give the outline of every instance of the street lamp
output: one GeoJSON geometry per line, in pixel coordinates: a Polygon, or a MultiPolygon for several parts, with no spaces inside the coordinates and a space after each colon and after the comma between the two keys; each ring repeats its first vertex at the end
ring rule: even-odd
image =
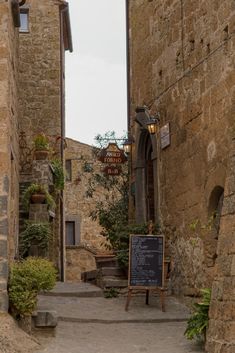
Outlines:
{"type": "Polygon", "coordinates": [[[125,140],[123,144],[123,148],[125,153],[128,154],[130,154],[132,145],[132,140],[129,138],[125,140]]]}
{"type": "Polygon", "coordinates": [[[150,117],[148,122],[146,123],[148,131],[151,135],[153,135],[158,132],[158,127],[160,120],[160,116],[159,118],[160,114],[158,112],[157,115],[153,117],[150,117]]]}

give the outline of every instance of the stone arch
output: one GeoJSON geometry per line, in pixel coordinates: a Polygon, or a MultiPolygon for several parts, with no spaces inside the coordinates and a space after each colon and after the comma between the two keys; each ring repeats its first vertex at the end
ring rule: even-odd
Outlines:
{"type": "Polygon", "coordinates": [[[218,239],[220,228],[220,222],[223,203],[224,193],[224,188],[220,185],[216,185],[212,190],[209,197],[208,204],[208,217],[207,228],[206,232],[207,232],[204,242],[205,259],[205,263],[208,269],[208,274],[210,278],[210,281],[213,281],[215,274],[216,269],[215,264],[218,254],[217,247],[218,249],[218,239]]]}
{"type": "Polygon", "coordinates": [[[159,222],[158,201],[158,186],[157,163],[157,140],[155,135],[150,135],[147,129],[139,128],[139,133],[137,134],[136,145],[137,146],[135,160],[136,160],[135,169],[135,182],[136,186],[135,191],[135,213],[136,223],[142,223],[147,222],[151,220],[154,222],[159,222]]]}
{"type": "Polygon", "coordinates": [[[216,238],[218,238],[219,231],[220,225],[220,219],[222,210],[224,195],[224,189],[222,186],[218,185],[213,188],[209,198],[208,209],[208,216],[212,223],[214,230],[216,234],[216,238]]]}

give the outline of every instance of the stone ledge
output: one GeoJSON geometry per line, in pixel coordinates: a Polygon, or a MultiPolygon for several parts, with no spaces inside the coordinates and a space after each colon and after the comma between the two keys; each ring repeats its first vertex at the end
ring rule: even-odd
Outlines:
{"type": "Polygon", "coordinates": [[[33,316],[33,322],[35,327],[38,328],[54,328],[57,326],[58,320],[57,312],[56,311],[46,310],[38,310],[33,316]]]}

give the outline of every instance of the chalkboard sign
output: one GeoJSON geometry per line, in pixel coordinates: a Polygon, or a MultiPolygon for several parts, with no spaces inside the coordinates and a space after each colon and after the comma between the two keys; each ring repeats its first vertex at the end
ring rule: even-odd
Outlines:
{"type": "Polygon", "coordinates": [[[161,235],[130,235],[130,248],[129,271],[129,287],[158,287],[160,288],[164,286],[164,237],[161,235]]]}

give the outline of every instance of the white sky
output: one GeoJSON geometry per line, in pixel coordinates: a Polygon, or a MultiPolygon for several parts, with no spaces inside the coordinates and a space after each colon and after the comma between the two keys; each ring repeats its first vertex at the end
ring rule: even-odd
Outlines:
{"type": "Polygon", "coordinates": [[[72,31],[74,53],[66,53],[66,136],[92,145],[94,137],[99,133],[103,134],[108,131],[114,130],[117,136],[122,136],[127,129],[126,94],[126,62],[125,29],[125,0],[68,0],[70,8],[70,16],[72,31]]]}

